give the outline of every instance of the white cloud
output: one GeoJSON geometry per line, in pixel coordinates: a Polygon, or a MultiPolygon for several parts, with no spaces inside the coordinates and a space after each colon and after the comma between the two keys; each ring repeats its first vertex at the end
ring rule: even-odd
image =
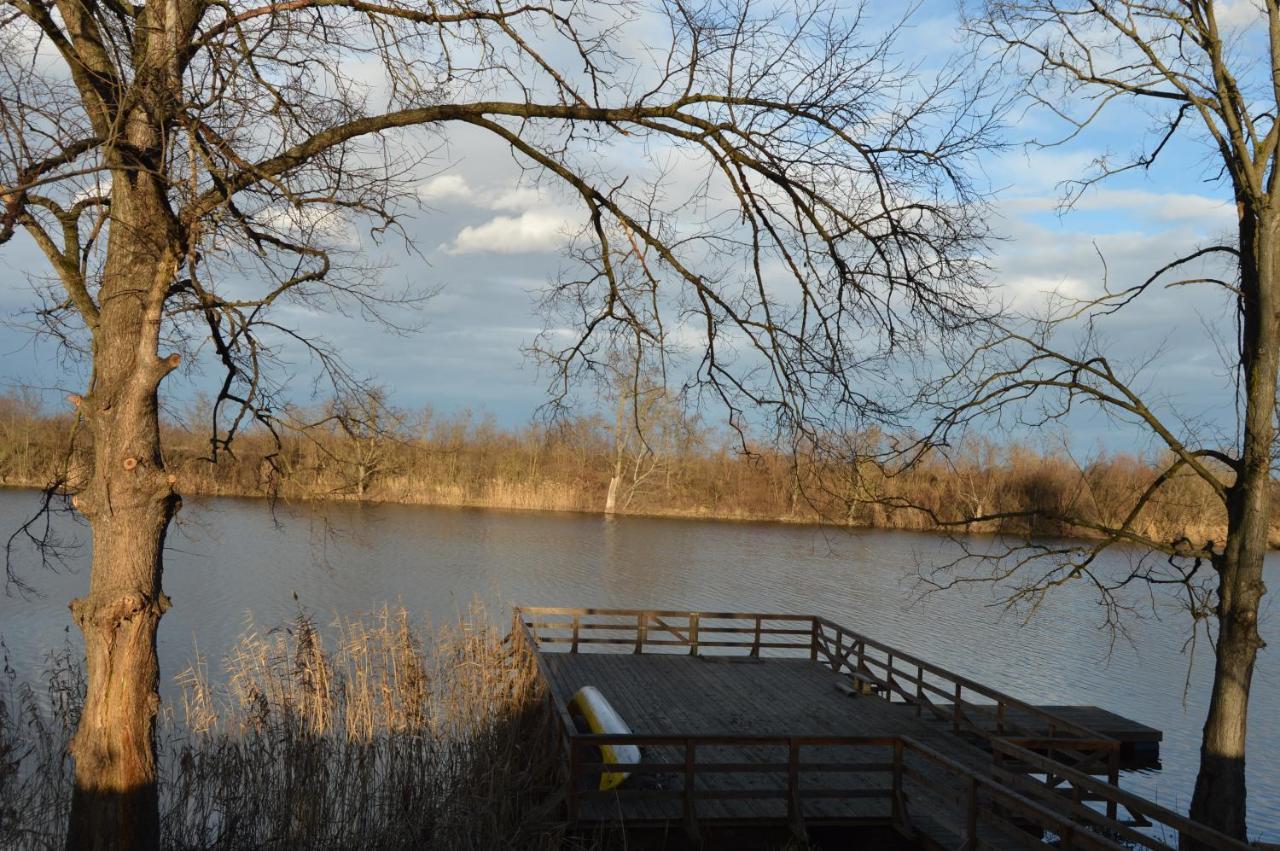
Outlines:
{"type": "Polygon", "coordinates": [[[276,230],[291,237],[305,239],[315,238],[336,245],[348,248],[356,248],[361,244],[358,232],[342,209],[320,205],[309,204],[301,207],[282,205],[262,210],[257,218],[259,224],[276,230]]]}
{"type": "Polygon", "coordinates": [[[464,176],[457,174],[445,174],[434,177],[421,186],[418,191],[419,198],[425,202],[452,200],[466,201],[472,198],[474,193],[464,176]]]}
{"type": "Polygon", "coordinates": [[[532,210],[547,203],[539,190],[529,187],[517,187],[487,199],[486,206],[492,209],[501,210],[532,210]]]}
{"type": "Polygon", "coordinates": [[[1035,313],[1052,301],[1086,298],[1090,295],[1090,284],[1078,277],[1067,275],[1061,275],[1054,277],[1046,275],[1015,275],[1001,281],[1001,290],[1011,301],[1013,307],[1035,313]]]}
{"type": "MultiPolygon", "coordinates": [[[[1235,215],[1234,206],[1231,202],[1218,197],[1176,192],[1154,192],[1143,190],[1122,190],[1096,189],[1088,192],[1073,204],[1072,213],[1100,212],[1109,213],[1128,211],[1135,214],[1135,223],[1148,225],[1155,221],[1166,223],[1183,223],[1203,227],[1219,227],[1232,223],[1235,215]]],[[[1003,204],[1012,213],[1033,212],[1050,212],[1058,209],[1060,199],[1048,196],[1012,198],[1003,204]]]]}
{"type": "Polygon", "coordinates": [[[480,225],[464,227],[458,234],[452,244],[446,247],[447,253],[455,255],[489,253],[506,254],[550,252],[561,248],[576,228],[577,217],[564,210],[552,208],[548,210],[529,210],[518,216],[498,216],[480,225]]]}
{"type": "Polygon", "coordinates": [[[1259,23],[1265,18],[1266,13],[1261,3],[1256,0],[1218,0],[1213,7],[1214,15],[1219,27],[1228,28],[1246,28],[1259,23]]]}

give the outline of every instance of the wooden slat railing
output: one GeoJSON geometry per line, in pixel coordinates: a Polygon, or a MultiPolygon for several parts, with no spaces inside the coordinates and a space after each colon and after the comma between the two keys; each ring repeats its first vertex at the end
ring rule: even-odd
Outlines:
{"type": "Polygon", "coordinates": [[[1049,743],[1048,754],[1076,768],[1106,775],[1113,784],[1118,780],[1121,743],[1073,722],[818,616],[745,612],[703,612],[596,608],[527,607],[515,610],[535,646],[572,652],[606,650],[704,655],[740,652],[750,656],[805,657],[826,663],[833,670],[849,678],[854,688],[916,706],[952,724],[955,730],[991,740],[1011,737],[1036,750],[1049,743]],[[1014,710],[1022,717],[1021,724],[1010,716],[1014,710]],[[990,726],[980,723],[989,716],[990,726]]]}
{"type": "Polygon", "coordinates": [[[1157,837],[1184,837],[1200,845],[1232,851],[1251,851],[1252,846],[1226,836],[1184,816],[1109,783],[1105,783],[1083,772],[1070,768],[1011,741],[994,742],[995,767],[997,778],[1027,796],[1057,807],[1064,806],[1080,821],[1103,825],[1132,847],[1162,849],[1170,846],[1157,837]],[[1117,825],[1114,817],[1105,819],[1101,813],[1086,806],[1087,802],[1104,803],[1109,814],[1122,807],[1135,817],[1130,823],[1117,825]],[[1027,776],[1028,767],[1050,778],[1051,782],[1039,783],[1027,776]],[[1149,834],[1132,829],[1134,823],[1153,829],[1149,834]]]}
{"type": "MultiPolygon", "coordinates": [[[[1077,820],[994,779],[975,772],[908,737],[689,736],[631,735],[576,735],[571,738],[571,783],[568,795],[569,820],[576,821],[583,805],[590,801],[608,801],[612,810],[628,801],[679,802],[680,818],[696,830],[699,805],[714,802],[784,800],[788,822],[803,829],[807,801],[877,799],[889,801],[888,818],[904,835],[950,847],[957,836],[963,849],[1002,849],[1043,846],[1038,835],[1050,834],[1063,840],[1064,847],[1121,851],[1124,847],[1111,838],[1105,816],[1101,821],[1077,820]],[[592,762],[587,758],[605,744],[627,744],[667,753],[666,762],[644,760],[638,766],[592,762]],[[652,778],[667,778],[671,788],[648,788],[626,785],[606,792],[594,788],[598,775],[621,770],[652,778]],[[779,757],[746,763],[709,761],[699,754],[725,747],[775,750],[779,757]],[[745,774],[777,778],[779,782],[725,788],[709,785],[710,778],[745,774]],[[856,762],[846,758],[833,761],[830,750],[873,747],[889,757],[856,762]],[[831,775],[882,777],[881,784],[819,785],[804,781],[831,775]],[[817,760],[804,758],[805,750],[826,749],[817,760]]],[[[1146,846],[1161,851],[1172,846],[1156,844],[1146,846]]]]}
{"type": "Polygon", "coordinates": [[[687,652],[692,655],[701,655],[707,650],[717,653],[739,650],[753,656],[789,654],[814,658],[814,618],[807,615],[729,612],[703,612],[593,608],[523,607],[516,612],[538,646],[554,649],[564,645],[569,652],[579,652],[585,648],[629,649],[633,653],[658,652],[687,652]]]}
{"type": "Polygon", "coordinates": [[[1121,789],[1115,784],[1118,743],[1072,722],[819,617],[754,613],[530,607],[515,609],[513,635],[533,653],[545,682],[551,681],[540,651],[550,644],[568,653],[612,645],[635,652],[727,653],[737,649],[750,656],[809,656],[850,677],[853,684],[931,711],[957,727],[988,738],[996,764],[991,775],[977,773],[909,738],[742,736],[591,735],[578,733],[566,707],[553,700],[570,771],[567,799],[572,820],[583,801],[601,798],[679,800],[684,817],[695,824],[699,801],[784,799],[793,822],[803,824],[805,801],[857,797],[890,799],[892,823],[905,833],[936,830],[934,820],[913,815],[913,803],[948,802],[963,816],[949,824],[961,831],[960,849],[1007,848],[1017,844],[1040,845],[1026,827],[1038,828],[1060,846],[1117,851],[1131,846],[1163,851],[1176,847],[1180,836],[1225,851],[1249,851],[1251,847],[1121,789]],[[681,759],[667,763],[645,757],[639,765],[618,766],[585,760],[588,750],[604,744],[630,744],[645,748],[675,750],[681,759]],[[585,782],[594,786],[600,773],[620,770],[639,775],[679,777],[680,789],[645,789],[628,784],[609,792],[581,788],[585,782]],[[699,759],[699,753],[725,746],[785,748],[786,760],[727,763],[699,759]],[[804,760],[806,748],[892,747],[892,761],[804,760]],[[804,788],[802,780],[834,773],[887,775],[886,786],[874,788],[804,788]],[[699,778],[739,774],[786,776],[777,788],[729,789],[699,787],[699,778]],[[1105,751],[1109,760],[1108,783],[1090,776],[1089,750],[1105,751]],[[995,717],[992,730],[977,722],[981,712],[995,717]],[[1135,831],[1134,823],[1163,829],[1163,833],[1135,831]],[[1030,727],[1009,717],[1014,711],[1036,723],[1030,727]],[[937,772],[948,774],[954,782],[939,786],[937,772]],[[1121,806],[1134,817],[1130,822],[1118,820],[1121,806]],[[1028,775],[1043,774],[1044,784],[1028,775]]]}
{"type": "Polygon", "coordinates": [[[848,676],[856,687],[876,693],[884,698],[914,705],[918,713],[925,710],[952,725],[955,731],[976,735],[989,742],[1011,739],[1029,749],[1040,751],[1077,769],[1105,774],[1113,785],[1118,781],[1121,743],[1079,724],[823,618],[815,618],[814,641],[818,657],[835,671],[848,676]],[[1015,722],[1013,714],[1023,719],[1015,722]]]}

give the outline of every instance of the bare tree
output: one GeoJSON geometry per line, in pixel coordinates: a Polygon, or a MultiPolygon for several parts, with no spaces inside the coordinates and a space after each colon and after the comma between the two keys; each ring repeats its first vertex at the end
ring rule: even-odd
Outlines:
{"type": "Polygon", "coordinates": [[[1093,583],[1113,628],[1123,629],[1122,619],[1153,586],[1168,585],[1184,593],[1196,625],[1214,623],[1215,671],[1191,816],[1237,838],[1246,839],[1245,745],[1249,691],[1257,653],[1263,646],[1257,627],[1270,516],[1270,483],[1274,460],[1277,370],[1280,354],[1280,192],[1276,179],[1280,132],[1275,120],[1280,92],[1280,2],[1259,2],[1254,29],[1227,29],[1213,0],[987,0],[967,21],[982,50],[991,50],[1032,102],[1066,122],[1066,142],[1129,104],[1153,115],[1153,131],[1137,153],[1127,158],[1101,157],[1094,170],[1067,184],[1066,206],[1100,181],[1131,170],[1153,168],[1176,136],[1191,135],[1213,152],[1210,170],[1230,192],[1238,212],[1238,232],[1224,244],[1199,246],[1152,269],[1150,277],[1115,289],[1108,284],[1096,300],[1060,300],[1045,318],[1020,326],[998,321],[985,345],[953,353],[953,372],[934,388],[941,413],[935,429],[916,448],[949,444],[964,427],[1013,416],[1023,425],[1047,426],[1081,408],[1096,408],[1147,431],[1166,456],[1163,466],[1131,494],[1117,523],[1066,508],[999,513],[977,507],[956,524],[1050,521],[1095,536],[1088,543],[1015,543],[997,553],[969,551],[939,581],[1003,580],[1015,583],[1009,599],[1036,607],[1049,590],[1076,579],[1093,583]],[[1237,383],[1236,434],[1209,435],[1144,396],[1143,366],[1159,366],[1178,349],[1155,355],[1155,363],[1122,365],[1107,356],[1101,330],[1112,313],[1137,311],[1153,289],[1192,285],[1213,287],[1235,305],[1234,318],[1221,331],[1237,383]],[[1186,476],[1203,481],[1221,504],[1224,540],[1193,540],[1187,533],[1159,540],[1140,524],[1144,512],[1173,496],[1186,476]],[[1111,570],[1099,556],[1114,544],[1137,545],[1148,552],[1126,571],[1111,570]]]}
{"type": "Polygon", "coordinates": [[[669,469],[686,422],[681,400],[651,368],[631,353],[618,352],[606,359],[609,383],[603,390],[604,396],[613,402],[614,408],[612,469],[606,497],[605,514],[613,514],[619,509],[626,511],[638,496],[662,476],[663,471],[669,469]]]}
{"type": "MultiPolygon", "coordinates": [[[[375,480],[388,473],[390,464],[389,451],[393,444],[402,442],[403,417],[388,406],[386,390],[374,385],[357,394],[349,393],[331,402],[329,417],[345,438],[334,450],[326,453],[339,465],[348,471],[342,475],[348,492],[353,492],[358,499],[364,499],[375,480]]],[[[302,430],[309,433],[315,424],[308,424],[302,430]]]]}
{"type": "Polygon", "coordinates": [[[641,343],[662,339],[660,314],[635,298],[669,308],[704,337],[700,377],[736,411],[752,403],[799,422],[826,411],[878,410],[865,385],[888,352],[908,349],[923,334],[966,328],[973,312],[983,229],[980,204],[965,176],[970,159],[990,144],[991,120],[955,72],[924,76],[899,66],[892,49],[897,30],[868,29],[854,6],[821,0],[756,9],[746,2],[659,0],[640,12],[633,3],[584,0],[508,3],[497,0],[294,0],[262,3],[204,0],[5,0],[0,32],[0,243],[23,232],[46,256],[53,276],[40,315],[46,328],[87,353],[92,375],[75,403],[92,454],[74,504],[93,526],[93,561],[88,594],[71,604],[87,645],[87,698],[73,746],[76,779],[69,847],[153,848],[158,843],[154,724],[158,703],[157,623],[170,604],[162,589],[164,540],[179,502],[177,478],[166,466],[157,413],[161,384],[188,355],[211,350],[224,375],[212,415],[211,456],[225,451],[246,422],[275,427],[286,397],[274,362],[282,345],[301,345],[339,385],[351,386],[339,357],[278,307],[302,303],[378,317],[395,302],[359,264],[359,225],[373,237],[396,230],[418,167],[454,132],[482,133],[502,143],[531,174],[577,199],[587,220],[576,253],[592,270],[563,284],[577,309],[571,343],[555,351],[565,381],[591,365],[600,340],[617,327],[641,343]],[[670,153],[693,167],[676,182],[620,172],[607,153],[621,145],[655,162],[670,153]],[[618,267],[644,259],[641,291],[619,284],[618,267]]]}

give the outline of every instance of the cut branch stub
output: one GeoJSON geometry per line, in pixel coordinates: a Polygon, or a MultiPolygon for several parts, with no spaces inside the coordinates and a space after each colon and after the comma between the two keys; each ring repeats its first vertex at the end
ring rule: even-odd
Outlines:
{"type": "Polygon", "coordinates": [[[123,468],[127,471],[134,470],[138,465],[138,460],[133,457],[126,457],[123,462],[123,468]]]}

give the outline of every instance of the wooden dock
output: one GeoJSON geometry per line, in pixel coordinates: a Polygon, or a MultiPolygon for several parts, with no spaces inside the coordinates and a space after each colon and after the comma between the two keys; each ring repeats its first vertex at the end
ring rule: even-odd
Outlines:
{"type": "Polygon", "coordinates": [[[516,609],[516,634],[533,650],[557,713],[568,767],[567,818],[584,827],[618,823],[630,829],[679,827],[691,837],[728,827],[783,825],[797,836],[819,826],[892,828],[909,843],[925,847],[1010,849],[1055,844],[1115,850],[1128,846],[1168,849],[1181,833],[1225,849],[1249,848],[1119,788],[1120,768],[1147,760],[1161,733],[1095,707],[1043,707],[1030,705],[824,619],[806,615],[542,608],[516,609]],[[632,730],[629,736],[584,733],[567,708],[573,693],[592,684],[610,700],[632,730]],[[601,744],[633,744],[641,748],[641,763],[616,791],[599,791],[601,744]]]}

